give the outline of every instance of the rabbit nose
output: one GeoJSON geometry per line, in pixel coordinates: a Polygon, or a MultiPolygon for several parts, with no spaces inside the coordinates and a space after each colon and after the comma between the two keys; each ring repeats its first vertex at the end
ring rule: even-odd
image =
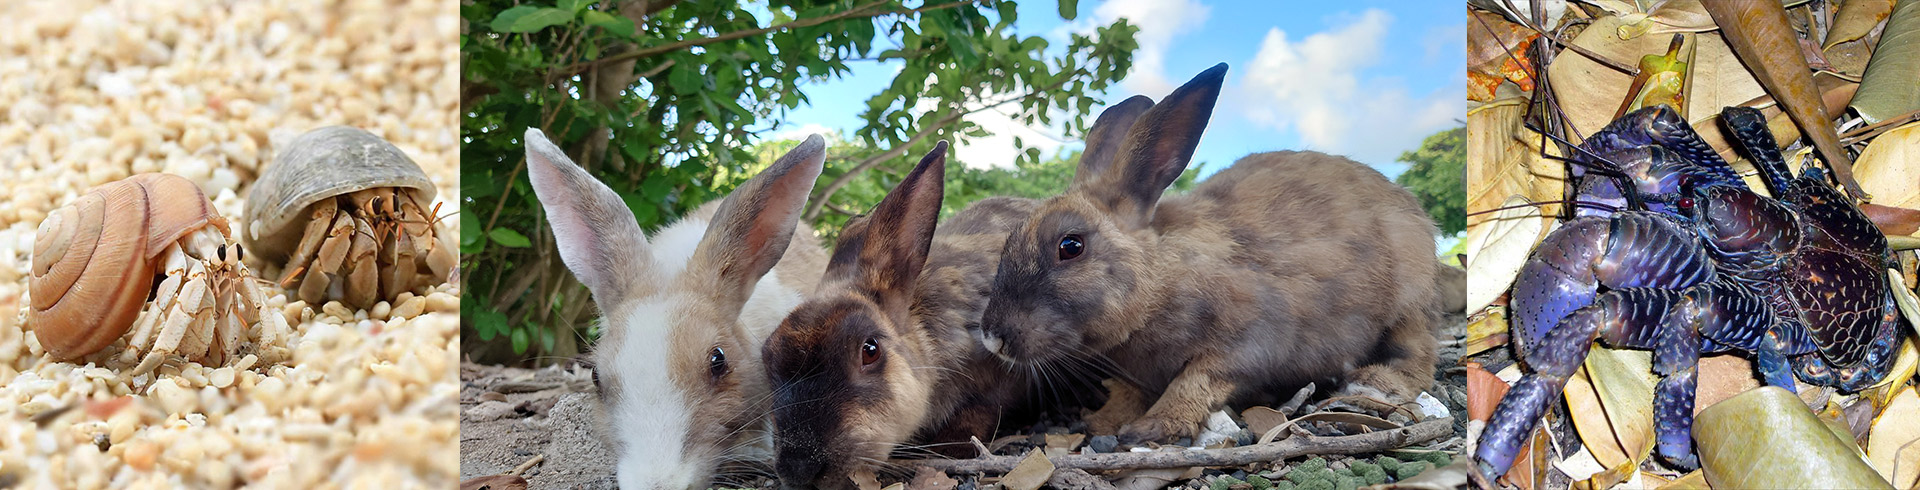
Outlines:
{"type": "Polygon", "coordinates": [[[975,338],[989,351],[1004,359],[1008,359],[1008,355],[1005,349],[1005,342],[997,335],[980,330],[976,330],[974,333],[975,338]]]}
{"type": "Polygon", "coordinates": [[[803,451],[784,451],[777,457],[776,466],[776,472],[780,478],[783,489],[798,489],[813,488],[812,483],[818,478],[825,466],[825,460],[819,457],[819,453],[805,454],[795,454],[803,451]]]}

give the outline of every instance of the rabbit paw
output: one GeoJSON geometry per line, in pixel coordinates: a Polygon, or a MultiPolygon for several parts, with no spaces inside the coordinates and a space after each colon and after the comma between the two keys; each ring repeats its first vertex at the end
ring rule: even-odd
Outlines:
{"type": "Polygon", "coordinates": [[[1147,442],[1172,442],[1178,439],[1193,437],[1197,432],[1197,424],[1193,422],[1153,417],[1145,417],[1124,425],[1117,434],[1120,444],[1138,445],[1147,442]]]}

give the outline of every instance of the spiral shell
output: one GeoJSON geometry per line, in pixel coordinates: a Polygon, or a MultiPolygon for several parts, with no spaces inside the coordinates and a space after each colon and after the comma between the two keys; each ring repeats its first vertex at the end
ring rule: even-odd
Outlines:
{"type": "Polygon", "coordinates": [[[57,360],[71,360],[99,351],[124,334],[136,318],[151,289],[156,261],[168,245],[193,231],[212,225],[227,233],[227,225],[198,186],[183,177],[164,174],[143,174],[95,187],[75,201],[54,211],[41,223],[35,240],[29,284],[32,302],[28,318],[41,344],[57,360]]]}
{"type": "Polygon", "coordinates": [[[437,191],[423,170],[394,145],[364,130],[345,126],[329,126],[309,131],[291,142],[263,172],[247,195],[242,237],[249,251],[268,262],[284,262],[293,251],[303,231],[295,219],[307,217],[304,210],[320,200],[371,188],[398,187],[417,189],[425,200],[431,201],[437,191]]]}

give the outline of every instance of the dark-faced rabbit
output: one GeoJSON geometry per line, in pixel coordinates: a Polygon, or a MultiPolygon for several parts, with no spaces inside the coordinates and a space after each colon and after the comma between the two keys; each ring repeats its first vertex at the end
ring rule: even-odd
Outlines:
{"type": "Polygon", "coordinates": [[[961,441],[962,456],[972,456],[967,436],[988,437],[1003,412],[1020,402],[1028,386],[1024,372],[1015,372],[980,346],[967,329],[977,323],[998,254],[1008,232],[1024,220],[1037,202],[1028,199],[991,198],[975,202],[934,231],[942,200],[945,150],[943,141],[867,215],[850,220],[842,232],[819,288],[781,324],[764,348],[774,394],[778,475],[789,486],[845,487],[850,483],[848,475],[859,467],[883,460],[903,443],[961,441]]]}
{"type": "Polygon", "coordinates": [[[563,262],[591,291],[604,316],[605,333],[592,349],[594,372],[620,487],[644,489],[708,488],[722,462],[771,462],[770,432],[766,427],[768,388],[759,357],[761,344],[778,323],[816,284],[827,257],[810,230],[797,219],[824,162],[824,140],[814,135],[717,203],[710,203],[648,237],[642,234],[632,213],[618,195],[577,166],[536,128],[526,131],[529,176],[549,218],[563,262]]]}
{"type": "Polygon", "coordinates": [[[982,344],[1020,365],[1050,365],[1092,355],[1113,361],[1121,373],[1106,405],[1089,419],[1096,433],[1118,430],[1123,442],[1166,441],[1194,435],[1209,412],[1282,394],[1278,390],[1315,381],[1345,381],[1345,391],[1408,401],[1429,385],[1437,345],[1428,328],[1438,318],[1434,226],[1412,194],[1360,163],[1316,152],[1273,152],[1247,156],[1181,195],[1161,196],[1185,169],[1211,114],[1226,70],[1224,63],[1200,74],[1155,105],[1143,96],[1127,100],[1104,113],[1137,118],[1117,143],[1089,141],[1089,147],[1116,148],[1105,166],[1082,164],[1065,194],[1048,199],[1006,241],[982,322],[982,344]]]}

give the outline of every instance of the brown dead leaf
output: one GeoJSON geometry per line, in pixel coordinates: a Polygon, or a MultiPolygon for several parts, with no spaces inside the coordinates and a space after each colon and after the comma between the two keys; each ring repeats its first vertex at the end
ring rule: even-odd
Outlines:
{"type": "Polygon", "coordinates": [[[1527,53],[1532,41],[1538,37],[1538,33],[1506,20],[1503,16],[1487,11],[1473,10],[1467,26],[1468,32],[1468,43],[1467,65],[1470,82],[1469,100],[1485,102],[1495,98],[1496,89],[1502,82],[1513,81],[1523,91],[1531,91],[1533,87],[1532,75],[1526,70],[1532,65],[1527,53]]]}
{"type": "Polygon", "coordinates": [[[1045,435],[1046,444],[1048,448],[1056,448],[1071,451],[1077,449],[1086,438],[1086,434],[1050,434],[1045,435]]]}
{"type": "Polygon", "coordinates": [[[883,488],[879,482],[875,470],[870,466],[862,466],[850,472],[848,477],[858,490],[882,490],[883,488]]]}
{"type": "Polygon", "coordinates": [[[528,489],[528,483],[524,478],[513,475],[493,475],[474,478],[463,481],[460,486],[461,490],[524,490],[528,489]]]}
{"type": "Polygon", "coordinates": [[[1254,406],[1242,411],[1242,418],[1247,423],[1249,431],[1254,434],[1264,434],[1275,427],[1285,423],[1290,418],[1285,414],[1266,406],[1254,406]]]}
{"type": "Polygon", "coordinates": [[[1841,4],[1831,23],[1822,47],[1829,49],[1838,44],[1862,39],[1887,20],[1893,10],[1894,0],[1850,0],[1841,4]]]}
{"type": "Polygon", "coordinates": [[[1000,484],[1010,490],[1036,490],[1046,483],[1051,476],[1055,468],[1054,464],[1040,450],[1036,449],[1029,452],[1027,456],[1001,479],[1000,484]]]}
{"type": "Polygon", "coordinates": [[[1870,203],[1864,203],[1859,206],[1862,210],[1881,232],[1888,235],[1914,235],[1920,231],[1920,210],[1881,205],[1870,203]]]}
{"type": "MultiPolygon", "coordinates": [[[[1632,77],[1571,50],[1562,52],[1548,69],[1561,107],[1580,136],[1590,135],[1608,123],[1625,98],[1632,81],[1632,77]]],[[[1687,87],[1688,121],[1698,121],[1718,112],[1721,107],[1739,104],[1766,93],[1741,64],[1717,32],[1692,36],[1693,47],[1683,47],[1682,53],[1692,52],[1692,57],[1687,59],[1691,72],[1687,87]]],[[[1616,32],[1626,22],[1616,15],[1596,19],[1594,25],[1570,41],[1600,56],[1630,66],[1645,55],[1666,53],[1671,38],[1664,36],[1642,36],[1631,39],[1621,39],[1616,32]]]]}
{"type": "Polygon", "coordinates": [[[1653,438],[1652,395],[1655,381],[1651,365],[1651,352],[1642,350],[1616,349],[1594,345],[1581,369],[1570,378],[1564,390],[1571,417],[1583,443],[1603,468],[1614,468],[1631,464],[1636,465],[1649,454],[1653,438]]]}
{"type": "Polygon", "coordinates": [[[1486,370],[1477,362],[1469,362],[1467,366],[1468,408],[1469,420],[1485,422],[1489,420],[1498,403],[1510,389],[1509,385],[1492,373],[1486,370]]]}
{"type": "Polygon", "coordinates": [[[916,490],[952,490],[958,486],[958,482],[942,471],[924,467],[919,467],[907,487],[916,490]]]}
{"type": "MultiPolygon", "coordinates": [[[[1561,199],[1565,170],[1564,164],[1542,156],[1541,142],[1542,136],[1525,129],[1522,120],[1525,114],[1527,99],[1520,97],[1509,97],[1478,106],[1468,111],[1468,125],[1475,129],[1468,134],[1467,198],[1466,209],[1471,213],[1497,208],[1512,196],[1524,196],[1534,202],[1554,201],[1561,199]]],[[[1469,214],[1467,223],[1470,230],[1491,216],[1469,214]]],[[[1558,205],[1542,205],[1540,210],[1547,215],[1557,214],[1558,205]]],[[[1557,145],[1548,145],[1546,155],[1560,155],[1557,145]]]]}

